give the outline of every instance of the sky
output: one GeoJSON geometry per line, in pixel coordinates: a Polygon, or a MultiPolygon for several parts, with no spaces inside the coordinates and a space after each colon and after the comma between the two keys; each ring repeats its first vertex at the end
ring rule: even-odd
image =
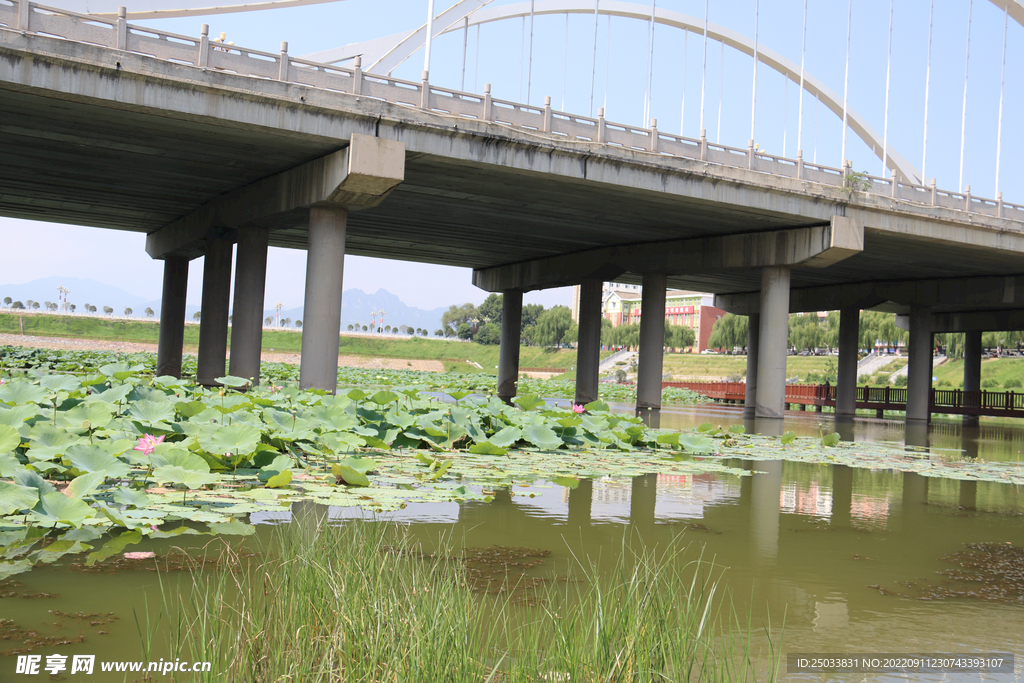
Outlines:
{"type": "MultiPolygon", "coordinates": [[[[808,0],[805,69],[841,96],[901,153],[945,190],[971,185],[973,195],[994,198],[1004,14],[989,0],[943,0],[934,4],[926,156],[924,119],[929,25],[929,0],[808,0]],[[888,51],[890,1],[893,8],[892,57],[888,51]],[[847,28],[851,44],[847,83],[847,28]]],[[[528,20],[511,20],[440,37],[432,44],[431,84],[477,92],[491,82],[493,97],[541,105],[548,94],[556,108],[585,115],[604,105],[608,121],[643,125],[647,66],[651,62],[650,113],[662,131],[698,137],[702,120],[710,141],[745,148],[751,135],[753,59],[710,42],[705,55],[702,36],[657,24],[651,34],[647,21],[599,17],[596,46],[593,15],[540,16],[534,20],[531,58],[528,20]]],[[[305,7],[134,22],[185,35],[199,35],[201,23],[209,23],[211,37],[223,31],[236,45],[276,52],[285,39],[293,56],[306,54],[416,28],[426,20],[427,0],[349,0],[305,7]]],[[[143,235],[0,218],[0,238],[8,254],[0,284],[24,282],[53,275],[89,277],[150,298],[159,298],[163,265],[145,255],[143,235]]],[[[800,147],[806,160],[839,167],[842,159],[842,120],[804,96],[801,123],[799,87],[762,64],[758,69],[754,138],[762,150],[793,157],[800,147]]],[[[468,301],[480,303],[488,293],[471,286],[471,270],[348,256],[345,267],[345,288],[388,289],[409,305],[427,308],[468,301]]],[[[756,27],[759,43],[800,64],[804,1],[791,0],[659,0],[655,6],[701,18],[708,6],[708,20],[752,38],[756,27]]],[[[1009,151],[1024,149],[1024,29],[1010,18],[1007,44],[999,186],[1008,202],[1024,203],[1024,165],[1010,163],[1009,151]]],[[[305,251],[270,249],[266,297],[268,305],[301,306],[304,288],[305,251]]],[[[881,174],[881,162],[850,132],[846,154],[855,169],[881,174]]],[[[133,9],[133,0],[59,0],[50,3],[84,12],[122,3],[133,9]]],[[[570,303],[570,289],[530,293],[524,300],[549,305],[570,303]]],[[[424,66],[421,50],[392,74],[416,82],[424,66]]],[[[199,303],[203,260],[197,258],[190,267],[189,302],[199,303]]],[[[454,0],[435,0],[436,14],[451,6],[454,0]]],[[[154,0],[136,0],[135,7],[152,8],[154,0]]],[[[163,8],[175,6],[174,0],[156,3],[163,8]]],[[[513,4],[507,0],[494,0],[491,6],[513,4]]]]}

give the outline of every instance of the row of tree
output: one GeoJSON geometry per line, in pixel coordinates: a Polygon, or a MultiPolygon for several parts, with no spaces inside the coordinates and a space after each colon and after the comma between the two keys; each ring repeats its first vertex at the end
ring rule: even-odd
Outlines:
{"type": "Polygon", "coordinates": [[[357,323],[347,325],[347,331],[362,332],[373,332],[391,334],[403,334],[413,336],[419,335],[425,337],[429,335],[429,331],[424,328],[414,328],[410,326],[402,325],[397,326],[385,325],[374,330],[366,325],[361,325],[357,323]]]}
{"type": "MultiPolygon", "coordinates": [[[[442,316],[442,328],[436,332],[436,336],[455,337],[475,341],[482,344],[496,345],[500,343],[503,302],[501,294],[491,293],[479,307],[467,303],[460,306],[452,305],[442,316]]],[[[578,342],[578,325],[572,319],[569,307],[557,305],[547,310],[541,304],[527,304],[522,307],[522,316],[520,328],[520,340],[522,344],[548,347],[569,346],[578,342]]],[[[639,324],[612,327],[610,320],[602,318],[601,343],[607,346],[636,347],[639,343],[639,324]]],[[[685,349],[695,343],[694,331],[687,327],[666,325],[665,336],[665,347],[685,349]]]]}
{"type": "MultiPolygon", "coordinates": [[[[790,348],[801,350],[837,348],[839,339],[839,311],[830,311],[823,317],[813,314],[790,314],[788,341],[790,348]]],[[[907,344],[909,332],[896,326],[895,314],[866,310],[860,312],[859,323],[858,346],[862,349],[873,349],[878,341],[888,345],[907,344]]],[[[731,350],[736,347],[746,348],[747,344],[748,318],[743,316],[727,314],[715,323],[708,343],[709,347],[731,350]]],[[[1024,343],[1024,331],[993,331],[982,334],[982,345],[986,348],[1020,348],[1024,343]]],[[[935,335],[935,345],[946,349],[946,354],[955,357],[963,354],[963,333],[943,333],[935,335]]]]}
{"type": "MultiPolygon", "coordinates": [[[[14,300],[8,296],[3,299],[4,306],[16,310],[38,310],[41,308],[47,311],[57,312],[61,305],[55,302],[46,301],[41,303],[30,299],[23,302],[19,300],[14,300]]],[[[86,303],[83,307],[84,312],[95,313],[99,310],[96,306],[86,303]]],[[[112,315],[114,311],[113,307],[103,305],[102,310],[107,315],[112,315]]],[[[153,317],[156,313],[151,307],[147,307],[144,311],[147,317],[153,317]]],[[[73,314],[78,308],[76,304],[67,304],[67,310],[73,314]]],[[[124,310],[124,316],[132,316],[134,312],[132,308],[126,307],[124,310]]]]}

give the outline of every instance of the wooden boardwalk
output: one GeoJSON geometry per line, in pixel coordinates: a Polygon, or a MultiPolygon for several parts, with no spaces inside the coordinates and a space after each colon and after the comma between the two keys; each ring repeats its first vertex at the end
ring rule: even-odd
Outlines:
{"type": "MultiPolygon", "coordinates": [[[[997,392],[931,388],[930,413],[1007,417],[1024,417],[1024,393],[1009,391],[997,392]]],[[[880,418],[885,411],[906,411],[906,387],[887,387],[857,387],[856,405],[857,409],[874,409],[880,418]]],[[[835,407],[835,386],[800,384],[787,384],[785,398],[787,409],[807,410],[807,406],[814,406],[819,413],[825,407],[835,407]]],[[[745,398],[745,382],[663,382],[663,387],[687,388],[719,401],[743,403],[745,398]]]]}

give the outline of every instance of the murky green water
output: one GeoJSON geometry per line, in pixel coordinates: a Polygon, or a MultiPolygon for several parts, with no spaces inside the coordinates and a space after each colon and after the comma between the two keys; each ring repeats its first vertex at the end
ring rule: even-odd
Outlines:
{"type": "MultiPolygon", "coordinates": [[[[712,474],[680,477],[649,475],[625,481],[597,480],[571,490],[556,486],[531,486],[498,493],[493,503],[415,505],[389,516],[429,544],[442,534],[471,546],[519,546],[552,551],[534,574],[565,575],[576,556],[609,557],[620,548],[624,534],[638,534],[646,544],[667,545],[680,535],[719,565],[739,611],[783,629],[782,653],[955,653],[1011,652],[1024,660],[1024,550],[1024,516],[1024,490],[998,483],[949,481],[887,471],[796,463],[751,461],[739,465],[758,472],[751,478],[712,474]],[[962,563],[1000,570],[979,582],[957,581],[942,573],[962,569],[962,563]],[[977,597],[956,597],[958,590],[979,593],[977,597]],[[985,544],[979,551],[966,544],[985,544]]],[[[112,573],[76,572],[73,559],[14,578],[0,598],[0,618],[14,621],[0,636],[0,651],[18,650],[25,639],[54,637],[72,642],[43,644],[34,654],[96,654],[99,659],[141,660],[146,622],[161,618],[160,580],[169,585],[188,576],[176,570],[161,575],[144,569],[150,562],[112,573]],[[42,592],[50,597],[21,597],[42,592]]],[[[988,459],[1013,459],[1024,443],[1024,429],[985,426],[964,436],[958,424],[934,424],[928,438],[932,446],[988,459]]],[[[937,681],[1022,680],[1022,673],[984,678],[977,674],[895,675],[788,675],[783,661],[782,680],[932,680],[937,681]]],[[[709,421],[727,425],[743,421],[736,409],[711,406],[664,411],[662,427],[684,428],[709,421]]],[[[901,423],[864,420],[853,425],[852,438],[902,442],[901,423]]],[[[833,430],[830,416],[806,413],[787,418],[786,427],[804,435],[833,430]]],[[[262,537],[269,537],[273,524],[295,523],[289,511],[255,516],[262,537]]],[[[43,676],[16,676],[14,655],[0,656],[0,681],[41,680],[43,676]]],[[[63,681],[136,680],[129,674],[54,677],[63,681]]],[[[131,549],[170,553],[174,543],[161,540],[131,549]]],[[[339,523],[361,513],[333,507],[327,513],[339,523]]],[[[154,656],[175,657],[158,641],[154,656]]]]}

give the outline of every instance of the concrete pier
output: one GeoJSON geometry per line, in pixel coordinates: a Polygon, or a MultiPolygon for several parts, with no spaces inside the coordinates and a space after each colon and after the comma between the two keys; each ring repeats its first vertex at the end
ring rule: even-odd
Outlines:
{"type": "Polygon", "coordinates": [[[760,302],[759,349],[757,370],[756,417],[782,420],[785,409],[786,364],[788,350],[790,270],[789,266],[770,266],[762,269],[762,284],[760,302]]]}
{"type": "MultiPolygon", "coordinates": [[[[964,361],[963,387],[964,391],[981,391],[981,376],[982,330],[965,332],[964,361]]],[[[979,423],[979,415],[962,415],[962,424],[966,427],[977,427],[979,423]]]]}
{"type": "Polygon", "coordinates": [[[347,214],[347,210],[337,206],[311,208],[309,212],[309,233],[304,301],[304,325],[301,350],[300,385],[301,389],[323,389],[335,394],[337,386],[338,357],[340,344],[340,328],[347,214]]]}
{"type": "Polygon", "coordinates": [[[840,310],[840,325],[838,351],[838,372],[836,388],[836,417],[854,418],[856,410],[856,398],[858,359],[859,319],[860,310],[855,307],[847,307],[840,310]]]}
{"type": "Polygon", "coordinates": [[[218,385],[216,378],[223,377],[226,372],[227,344],[233,243],[228,238],[214,237],[207,240],[206,245],[204,265],[202,301],[197,369],[197,383],[207,386],[218,385]]]}
{"type": "Polygon", "coordinates": [[[181,378],[182,370],[182,357],[189,260],[181,256],[171,256],[164,260],[163,282],[160,317],[157,361],[156,376],[168,375],[181,378]]]}
{"type": "Polygon", "coordinates": [[[755,417],[756,411],[757,382],[760,324],[760,313],[751,313],[748,318],[746,373],[744,408],[744,419],[751,419],[755,417]]]}
{"type": "Polygon", "coordinates": [[[254,385],[259,383],[266,273],[269,229],[258,227],[247,227],[240,231],[237,251],[231,333],[230,375],[253,380],[254,385]]]}
{"type": "Polygon", "coordinates": [[[579,319],[576,382],[574,404],[585,405],[598,399],[599,389],[599,372],[601,340],[601,322],[602,284],[600,280],[591,280],[582,281],[580,288],[579,319]]]}
{"type": "Polygon", "coordinates": [[[521,328],[523,292],[519,290],[508,290],[502,293],[502,313],[498,376],[498,395],[501,400],[510,404],[517,393],[517,385],[519,369],[519,357],[521,341],[521,328]]]}
{"type": "Polygon", "coordinates": [[[660,425],[665,324],[664,312],[666,299],[667,281],[666,274],[648,273],[643,275],[638,367],[636,414],[644,419],[648,426],[656,428],[660,425]]]}
{"type": "Polygon", "coordinates": [[[930,399],[933,351],[932,342],[931,318],[930,311],[923,307],[914,307],[910,314],[908,374],[906,418],[908,423],[915,421],[927,423],[930,418],[930,399]]]}

